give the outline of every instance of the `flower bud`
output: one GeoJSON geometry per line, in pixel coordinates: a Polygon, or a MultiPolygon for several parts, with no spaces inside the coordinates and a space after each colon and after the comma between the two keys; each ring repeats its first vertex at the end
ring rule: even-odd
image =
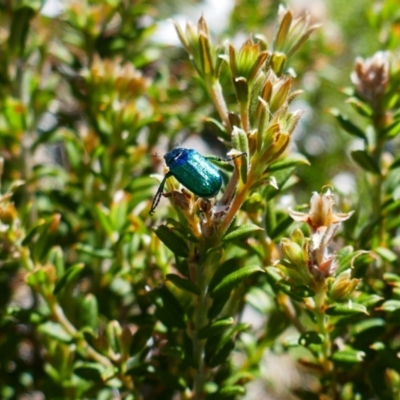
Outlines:
{"type": "Polygon", "coordinates": [[[304,254],[304,252],[301,246],[300,246],[296,243],[286,238],[282,238],[281,245],[283,256],[295,266],[300,265],[302,265],[306,263],[306,258],[304,254]]]}
{"type": "Polygon", "coordinates": [[[351,75],[351,79],[360,97],[367,101],[375,111],[379,107],[387,87],[389,79],[389,60],[388,53],[380,51],[375,53],[373,57],[365,59],[357,58],[355,64],[354,71],[351,75]]]}
{"type": "Polygon", "coordinates": [[[338,301],[345,300],[349,298],[356,288],[359,280],[351,277],[351,270],[347,269],[338,275],[333,281],[330,285],[329,290],[329,297],[333,300],[338,301]]]}

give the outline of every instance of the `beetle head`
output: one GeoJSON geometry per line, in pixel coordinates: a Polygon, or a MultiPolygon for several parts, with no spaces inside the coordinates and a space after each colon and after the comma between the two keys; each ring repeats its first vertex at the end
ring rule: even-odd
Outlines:
{"type": "Polygon", "coordinates": [[[181,156],[184,153],[185,149],[177,147],[172,150],[164,155],[164,158],[167,165],[168,166],[181,156]]]}

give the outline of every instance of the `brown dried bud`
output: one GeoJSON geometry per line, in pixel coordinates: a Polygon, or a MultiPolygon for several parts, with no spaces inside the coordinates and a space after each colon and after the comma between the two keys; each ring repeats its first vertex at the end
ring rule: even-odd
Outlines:
{"type": "Polygon", "coordinates": [[[351,75],[351,81],[355,86],[358,94],[371,105],[373,109],[379,108],[382,99],[385,93],[389,79],[389,60],[388,53],[386,52],[379,51],[370,58],[364,59],[357,57],[354,69],[351,75]]]}

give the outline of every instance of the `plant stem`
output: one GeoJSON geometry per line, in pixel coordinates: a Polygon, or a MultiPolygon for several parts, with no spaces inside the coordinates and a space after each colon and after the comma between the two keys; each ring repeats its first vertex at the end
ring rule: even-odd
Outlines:
{"type": "Polygon", "coordinates": [[[193,386],[193,400],[199,400],[204,399],[204,385],[206,377],[206,370],[204,356],[205,339],[198,339],[198,333],[208,322],[207,314],[208,308],[208,296],[207,292],[208,286],[208,276],[209,264],[207,259],[204,263],[198,262],[196,266],[196,276],[197,284],[200,290],[200,296],[195,296],[194,311],[194,326],[192,339],[193,341],[193,347],[194,359],[197,366],[193,386]]]}
{"type": "Polygon", "coordinates": [[[224,234],[231,224],[233,219],[242,205],[246,198],[249,192],[250,187],[253,183],[253,175],[250,170],[248,175],[246,184],[244,185],[239,184],[236,194],[226,215],[224,219],[219,226],[218,233],[220,237],[224,234]]]}
{"type": "Polygon", "coordinates": [[[306,332],[306,329],[301,322],[298,317],[295,309],[291,300],[289,296],[285,294],[281,294],[277,296],[277,300],[279,304],[282,308],[286,316],[293,325],[298,331],[298,332],[302,334],[306,332]]]}
{"type": "Polygon", "coordinates": [[[245,132],[249,132],[250,130],[250,123],[249,114],[248,109],[249,111],[249,106],[247,103],[243,104],[241,102],[240,107],[240,115],[241,119],[242,127],[245,132]]]}
{"type": "MultiPolygon", "coordinates": [[[[384,238],[385,229],[384,228],[384,219],[381,219],[382,193],[383,184],[385,180],[385,176],[379,175],[374,175],[372,179],[373,183],[372,198],[372,211],[374,216],[380,220],[379,224],[378,235],[379,245],[385,247],[384,238]]],[[[373,123],[375,134],[375,147],[372,152],[372,156],[379,168],[381,168],[382,160],[382,154],[384,150],[385,140],[383,133],[385,126],[385,122],[384,113],[379,109],[375,111],[373,119],[373,123]]]]}
{"type": "Polygon", "coordinates": [[[334,367],[332,362],[330,358],[332,354],[332,349],[331,340],[329,332],[327,328],[327,317],[325,313],[326,287],[324,283],[321,283],[316,292],[315,301],[315,312],[318,331],[323,337],[321,345],[321,352],[319,355],[319,361],[323,371],[326,377],[329,377],[330,387],[330,394],[332,399],[336,399],[337,397],[336,380],[334,367]]]}
{"type": "Polygon", "coordinates": [[[235,192],[237,186],[238,180],[238,174],[234,171],[229,181],[222,198],[221,199],[219,203],[223,205],[228,205],[231,200],[235,192]]]}
{"type": "MultiPolygon", "coordinates": [[[[325,360],[327,360],[330,355],[330,340],[329,335],[326,329],[325,321],[326,317],[324,311],[325,298],[326,294],[325,287],[323,286],[318,288],[315,298],[316,306],[315,305],[317,325],[319,333],[323,335],[324,339],[322,345],[322,351],[323,359],[319,360],[325,365],[325,360]]],[[[325,371],[325,366],[324,369],[325,371]]]]}
{"type": "Polygon", "coordinates": [[[48,299],[49,304],[53,313],[57,320],[63,327],[73,338],[79,342],[79,347],[83,348],[86,353],[88,357],[100,363],[105,366],[110,367],[113,365],[110,360],[99,353],[84,340],[80,338],[79,332],[76,329],[70,322],[65,315],[63,310],[57,302],[53,300],[48,299]]]}
{"type": "MultiPolygon", "coordinates": [[[[372,200],[373,204],[372,205],[373,209],[372,211],[374,216],[380,220],[379,224],[378,233],[379,245],[386,247],[384,243],[382,243],[384,239],[384,231],[385,233],[384,224],[384,220],[379,218],[381,214],[382,196],[382,186],[384,182],[384,178],[380,175],[374,175],[372,180],[373,180],[372,200]]],[[[384,146],[384,141],[379,139],[378,136],[376,146],[372,154],[372,156],[379,167],[381,166],[381,162],[382,154],[384,146]]]]}

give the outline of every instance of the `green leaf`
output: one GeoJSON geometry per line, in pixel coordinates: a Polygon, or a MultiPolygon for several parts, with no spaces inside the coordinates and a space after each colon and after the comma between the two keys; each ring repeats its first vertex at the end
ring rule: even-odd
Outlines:
{"type": "Polygon", "coordinates": [[[241,157],[240,164],[240,174],[242,182],[247,183],[247,177],[249,165],[249,158],[250,156],[248,138],[246,132],[234,126],[232,134],[232,140],[233,148],[237,150],[242,153],[246,153],[246,156],[241,157]]]}
{"type": "Polygon", "coordinates": [[[282,17],[278,30],[275,35],[274,42],[274,49],[281,50],[284,48],[287,37],[289,33],[292,22],[292,13],[288,10],[282,17]]]}
{"type": "Polygon", "coordinates": [[[264,197],[269,201],[296,182],[296,180],[290,179],[293,174],[297,168],[293,167],[292,168],[288,168],[284,170],[280,170],[274,173],[273,177],[275,178],[276,185],[278,188],[278,190],[274,187],[270,185],[266,186],[264,190],[264,197]]]}
{"type": "MultiPolygon", "coordinates": [[[[289,216],[287,216],[278,223],[278,224],[273,230],[270,234],[269,237],[273,240],[277,239],[280,236],[292,225],[293,221],[293,219],[289,216]]],[[[271,203],[273,202],[268,202],[271,203]]]]}
{"type": "Polygon", "coordinates": [[[395,273],[391,273],[387,272],[383,275],[384,282],[385,280],[388,284],[397,285],[395,284],[400,284],[400,275],[399,275],[395,273]]]}
{"type": "Polygon", "coordinates": [[[218,268],[215,272],[212,278],[208,287],[208,293],[212,292],[215,287],[221,282],[223,278],[234,271],[235,271],[241,268],[241,263],[240,265],[241,260],[238,258],[232,258],[223,262],[218,268]]]}
{"type": "Polygon", "coordinates": [[[232,327],[221,336],[213,336],[207,340],[205,348],[205,356],[206,362],[210,367],[215,367],[225,362],[229,356],[235,345],[235,336],[240,332],[248,329],[249,325],[247,324],[239,324],[232,327]]]}
{"type": "Polygon", "coordinates": [[[390,169],[392,170],[400,167],[400,157],[396,158],[392,164],[391,163],[390,169]]]}
{"type": "Polygon", "coordinates": [[[352,122],[351,121],[348,117],[343,115],[339,110],[335,109],[330,109],[329,111],[337,120],[342,128],[350,134],[365,140],[367,143],[367,138],[364,131],[352,122]]]}
{"type": "Polygon", "coordinates": [[[187,243],[171,229],[165,225],[161,225],[154,230],[158,238],[176,255],[182,257],[188,257],[189,253],[189,249],[187,243]]]}
{"type": "Polygon", "coordinates": [[[269,294],[267,294],[267,289],[264,287],[254,287],[253,285],[247,293],[245,298],[247,303],[248,304],[262,315],[266,315],[273,307],[273,301],[269,294]]]}
{"type": "Polygon", "coordinates": [[[208,38],[204,33],[200,33],[198,37],[200,50],[201,68],[202,75],[209,80],[214,74],[214,62],[213,58],[211,54],[211,48],[210,43],[208,38]]]}
{"type": "Polygon", "coordinates": [[[48,283],[48,275],[42,266],[38,268],[35,268],[35,270],[27,274],[26,279],[26,281],[29,285],[34,287],[40,285],[47,285],[48,283]]]}
{"type": "Polygon", "coordinates": [[[64,274],[59,280],[56,285],[53,292],[56,296],[66,285],[69,285],[77,281],[84,268],[84,263],[80,263],[70,266],[64,274]]]}
{"type": "MultiPolygon", "coordinates": [[[[398,375],[400,370],[398,360],[393,360],[395,355],[388,354],[388,350],[380,353],[379,362],[367,367],[365,377],[374,393],[374,398],[381,400],[398,400],[398,375]]],[[[360,396],[357,397],[361,400],[360,396]]]]}
{"type": "Polygon", "coordinates": [[[226,233],[222,240],[225,242],[236,240],[241,240],[245,239],[249,237],[254,233],[263,230],[263,229],[256,225],[252,224],[244,224],[242,225],[234,228],[226,233]]]}
{"type": "Polygon", "coordinates": [[[104,371],[104,367],[100,364],[97,363],[85,362],[74,368],[74,373],[84,379],[89,381],[100,382],[102,381],[102,372],[104,371]]]}
{"type": "Polygon", "coordinates": [[[216,119],[210,117],[206,117],[205,119],[204,117],[204,122],[210,125],[210,128],[214,130],[217,130],[217,134],[216,137],[220,137],[221,136],[225,139],[230,139],[230,135],[227,134],[226,129],[221,122],[216,119]]]}
{"type": "Polygon", "coordinates": [[[266,270],[266,276],[269,282],[272,286],[274,286],[279,282],[282,280],[282,275],[279,269],[278,269],[274,267],[268,267],[266,270]]]}
{"type": "Polygon", "coordinates": [[[400,132],[400,119],[398,119],[388,126],[383,130],[382,135],[384,137],[388,140],[392,139],[397,136],[400,132]]]}
{"type": "Polygon", "coordinates": [[[45,224],[46,224],[46,220],[42,219],[40,219],[32,229],[28,232],[24,238],[21,243],[22,246],[26,246],[32,243],[33,240],[36,234],[37,234],[40,232],[40,228],[45,224]]]}
{"type": "Polygon", "coordinates": [[[40,166],[35,166],[33,170],[33,179],[38,180],[51,177],[57,178],[60,182],[67,182],[69,178],[69,177],[65,170],[61,166],[51,165],[38,165],[40,166]]]}
{"type": "Polygon", "coordinates": [[[111,221],[110,216],[110,211],[104,205],[100,204],[96,204],[94,208],[93,207],[93,211],[95,214],[96,220],[100,223],[101,227],[107,234],[107,235],[111,235],[114,231],[114,228],[111,221]]]}
{"type": "Polygon", "coordinates": [[[370,105],[362,101],[361,101],[355,97],[350,97],[346,102],[348,103],[362,116],[370,118],[373,116],[373,111],[370,105]]]}
{"type": "Polygon", "coordinates": [[[61,218],[61,214],[55,214],[47,219],[45,224],[41,225],[40,229],[38,231],[38,236],[36,242],[31,247],[33,260],[38,261],[43,261],[50,250],[56,243],[57,236],[56,234],[58,230],[59,225],[61,218]]]}
{"type": "Polygon", "coordinates": [[[113,367],[106,367],[98,363],[90,362],[79,362],[74,368],[74,373],[86,380],[98,382],[104,382],[108,380],[114,376],[117,370],[113,367]]]}
{"type": "Polygon", "coordinates": [[[179,236],[180,236],[185,239],[189,240],[194,243],[198,243],[199,239],[195,236],[193,234],[187,224],[184,224],[176,220],[167,217],[165,220],[165,224],[179,236]]]}
{"type": "Polygon", "coordinates": [[[111,349],[115,354],[119,354],[121,352],[122,348],[121,338],[122,334],[122,328],[118,321],[114,320],[110,320],[107,324],[105,332],[106,332],[106,337],[109,345],[111,349]]]}
{"type": "Polygon", "coordinates": [[[320,336],[317,332],[313,331],[307,331],[300,336],[298,341],[299,345],[306,347],[310,346],[312,344],[321,344],[322,342],[322,340],[320,336]]]}
{"type": "Polygon", "coordinates": [[[371,330],[369,329],[380,328],[384,328],[385,324],[385,320],[384,320],[380,318],[370,318],[372,319],[367,319],[359,322],[351,326],[350,329],[353,335],[360,335],[358,334],[371,330]]]}
{"type": "Polygon", "coordinates": [[[88,293],[84,298],[81,304],[81,312],[79,316],[80,325],[84,327],[89,327],[94,330],[96,329],[98,321],[98,307],[97,298],[92,293],[88,293]]]}
{"type": "Polygon", "coordinates": [[[54,246],[49,252],[48,256],[47,258],[49,263],[53,264],[56,270],[56,273],[58,277],[63,275],[65,272],[65,256],[61,247],[59,246],[54,246]]]}
{"type": "Polygon", "coordinates": [[[132,208],[136,207],[137,205],[150,197],[154,186],[154,178],[148,177],[136,177],[130,181],[126,189],[131,195],[131,201],[130,203],[132,208]]]}
{"type": "Polygon", "coordinates": [[[348,346],[347,346],[342,350],[337,351],[333,354],[332,359],[337,362],[354,364],[355,363],[360,363],[364,361],[364,357],[367,356],[365,352],[354,349],[348,346]]]}
{"type": "Polygon", "coordinates": [[[235,89],[238,102],[240,103],[242,107],[243,107],[247,105],[249,100],[249,82],[243,77],[237,77],[233,80],[233,84],[235,89]]]}
{"type": "Polygon", "coordinates": [[[244,387],[243,386],[235,385],[231,385],[229,386],[224,386],[218,393],[219,396],[223,397],[227,397],[231,398],[234,396],[240,395],[244,395],[245,393],[246,392],[244,387]]]}
{"type": "Polygon", "coordinates": [[[22,241],[23,246],[30,245],[31,254],[33,261],[42,261],[53,246],[55,241],[56,236],[55,233],[57,232],[61,216],[60,214],[56,214],[46,220],[40,219],[37,223],[29,232],[22,241]]]}
{"type": "Polygon", "coordinates": [[[212,290],[211,295],[213,297],[217,297],[220,293],[225,292],[229,292],[236,286],[245,279],[251,275],[257,272],[264,272],[264,270],[258,266],[246,266],[225,276],[219,284],[212,290]]]}
{"type": "MultiPolygon", "coordinates": [[[[394,229],[397,229],[400,225],[400,215],[397,215],[387,219],[386,228],[386,229],[388,232],[394,229]]],[[[400,195],[400,185],[398,188],[400,195]]]]}
{"type": "Polygon", "coordinates": [[[50,321],[48,321],[38,326],[38,331],[45,334],[46,334],[57,340],[61,342],[68,343],[70,343],[73,339],[73,337],[58,323],[50,321]]]}
{"type": "Polygon", "coordinates": [[[379,302],[383,300],[383,297],[373,294],[362,293],[357,299],[357,302],[367,307],[370,307],[375,305],[379,302]]]}
{"type": "Polygon", "coordinates": [[[234,348],[235,344],[234,340],[229,339],[224,345],[207,363],[209,366],[213,368],[225,362],[228,358],[231,352],[234,348]]]}
{"type": "Polygon", "coordinates": [[[208,317],[211,321],[212,320],[218,316],[220,314],[230,297],[230,292],[223,292],[214,298],[211,306],[208,312],[208,317]]]}
{"type": "Polygon", "coordinates": [[[386,214],[397,210],[400,208],[400,200],[396,200],[392,197],[388,198],[382,205],[381,211],[386,214]]]}
{"type": "Polygon", "coordinates": [[[285,293],[294,300],[299,302],[303,302],[303,299],[309,297],[313,297],[316,293],[305,285],[298,285],[296,286],[282,279],[280,281],[275,284],[275,286],[276,290],[280,290],[285,293]]]}
{"type": "Polygon", "coordinates": [[[35,16],[36,9],[31,6],[36,6],[37,1],[30,6],[24,5],[17,8],[12,15],[12,18],[10,22],[8,41],[8,48],[11,54],[22,57],[24,52],[30,24],[30,20],[35,16]]]}
{"type": "Polygon", "coordinates": [[[110,209],[110,215],[109,215],[111,223],[115,230],[121,232],[126,224],[129,222],[127,217],[129,210],[129,203],[128,194],[120,190],[114,197],[113,202],[110,209]]]}
{"type": "Polygon", "coordinates": [[[152,294],[157,308],[156,314],[163,324],[171,328],[175,327],[183,329],[187,327],[184,319],[185,315],[184,310],[179,302],[171,292],[164,286],[160,288],[154,289],[152,294]]]}
{"type": "Polygon", "coordinates": [[[188,332],[184,332],[183,335],[183,344],[182,348],[184,353],[184,360],[187,364],[190,367],[198,369],[198,365],[196,360],[194,359],[193,352],[193,343],[192,338],[186,333],[188,332]]]}
{"type": "Polygon", "coordinates": [[[177,287],[185,291],[187,291],[191,293],[196,295],[200,295],[201,293],[199,287],[195,284],[187,279],[185,279],[175,274],[167,274],[165,279],[171,282],[177,287]]]}
{"type": "Polygon", "coordinates": [[[356,163],[362,168],[365,170],[374,174],[380,175],[381,173],[379,166],[376,163],[370,155],[365,152],[367,151],[361,150],[351,151],[351,156],[356,163]]]}
{"type": "Polygon", "coordinates": [[[357,314],[361,313],[366,314],[368,314],[366,307],[364,305],[356,303],[350,301],[344,304],[336,304],[326,309],[326,313],[327,315],[336,316],[341,316],[357,314]]]}
{"type": "Polygon", "coordinates": [[[388,312],[394,312],[399,310],[400,308],[400,300],[387,300],[377,309],[388,312]]]}
{"type": "Polygon", "coordinates": [[[338,269],[337,267],[336,276],[345,270],[346,270],[352,267],[352,259],[353,261],[355,255],[354,254],[353,248],[350,246],[346,246],[338,251],[336,254],[336,260],[338,264],[338,269]]]}
{"type": "MultiPolygon", "coordinates": [[[[60,371],[54,367],[49,363],[46,363],[44,366],[44,370],[49,377],[55,382],[63,381],[60,375],[60,371]]],[[[8,396],[7,398],[9,398],[8,396]]]]}
{"type": "Polygon", "coordinates": [[[384,260],[390,263],[394,263],[397,262],[398,256],[397,258],[397,254],[390,250],[391,249],[380,247],[376,248],[374,248],[373,251],[377,254],[384,260]]]}
{"type": "Polygon", "coordinates": [[[235,320],[231,317],[227,318],[226,318],[218,320],[207,326],[201,329],[198,333],[198,338],[201,339],[207,339],[213,336],[220,334],[229,327],[233,325],[235,320]]]}
{"type": "Polygon", "coordinates": [[[280,161],[275,162],[269,165],[267,169],[267,172],[274,172],[286,169],[295,167],[299,165],[310,165],[310,162],[303,155],[299,154],[295,154],[295,155],[290,157],[280,161]]]}
{"type": "Polygon", "coordinates": [[[104,248],[102,249],[97,249],[91,246],[86,244],[78,243],[75,247],[76,251],[95,257],[101,258],[104,259],[108,259],[113,258],[114,254],[112,250],[104,248]]]}
{"type": "Polygon", "coordinates": [[[153,324],[147,324],[139,327],[139,328],[135,333],[133,336],[131,344],[129,353],[132,355],[135,355],[140,352],[145,348],[146,344],[151,337],[154,329],[153,328],[153,324]]]}

